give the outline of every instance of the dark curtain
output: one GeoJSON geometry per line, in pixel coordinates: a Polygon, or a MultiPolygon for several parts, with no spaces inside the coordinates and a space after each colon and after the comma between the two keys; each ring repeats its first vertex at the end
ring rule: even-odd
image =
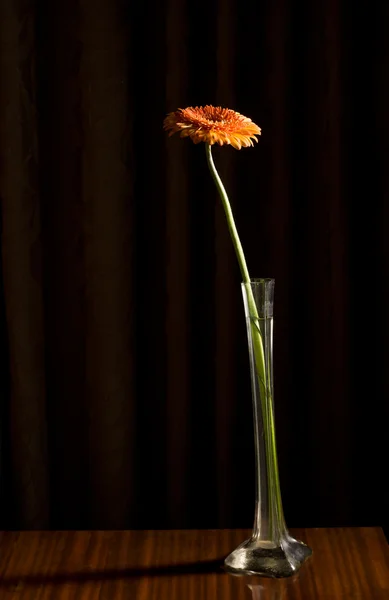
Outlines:
{"type": "Polygon", "coordinates": [[[389,498],[385,489],[388,432],[389,360],[389,163],[389,4],[383,1],[352,7],[340,0],[258,2],[165,0],[150,2],[114,0],[0,0],[0,11],[1,381],[1,528],[203,528],[251,526],[254,509],[254,459],[250,381],[239,273],[221,205],[206,167],[204,146],[166,136],[161,127],[165,113],[188,105],[223,104],[248,116],[264,129],[256,149],[215,148],[214,157],[228,190],[252,277],[276,277],[275,368],[276,418],[282,492],[288,526],[386,525],[389,498]]]}

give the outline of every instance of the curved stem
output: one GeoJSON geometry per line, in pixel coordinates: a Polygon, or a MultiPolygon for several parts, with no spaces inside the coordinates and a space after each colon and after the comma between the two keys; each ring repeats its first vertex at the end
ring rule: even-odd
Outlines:
{"type": "MultiPolygon", "coordinates": [[[[243,280],[243,283],[250,284],[250,278],[242,246],[239,238],[228,196],[220,177],[213,162],[211,145],[206,142],[206,156],[209,169],[220,196],[226,216],[228,226],[236,253],[243,280]]],[[[261,384],[266,391],[266,380],[265,359],[261,334],[259,324],[259,318],[257,309],[251,287],[251,285],[247,285],[247,299],[252,320],[252,335],[258,373],[261,384]]]]}
{"type": "Polygon", "coordinates": [[[208,166],[218,191],[223,204],[231,237],[234,245],[238,260],[244,284],[245,283],[249,283],[250,278],[243,250],[238,234],[228,196],[223,184],[217,171],[213,161],[212,154],[211,145],[207,143],[205,144],[206,150],[206,154],[208,166]]]}
{"type": "Polygon", "coordinates": [[[250,278],[243,250],[237,230],[228,196],[220,177],[213,162],[211,145],[206,142],[206,156],[209,169],[221,199],[227,220],[228,226],[237,257],[244,284],[246,283],[247,299],[251,323],[251,334],[258,380],[261,391],[260,396],[264,421],[264,433],[265,439],[268,471],[271,481],[269,481],[270,493],[274,497],[276,509],[281,517],[282,511],[275,438],[275,431],[272,398],[267,379],[264,349],[257,308],[250,282],[250,278]]]}

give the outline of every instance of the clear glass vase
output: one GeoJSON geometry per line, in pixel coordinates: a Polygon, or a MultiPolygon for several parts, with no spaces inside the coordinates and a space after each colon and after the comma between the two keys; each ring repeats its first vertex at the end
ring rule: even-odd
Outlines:
{"type": "Polygon", "coordinates": [[[256,497],[254,526],[251,538],[245,541],[225,559],[225,565],[228,570],[237,573],[258,574],[271,577],[286,577],[294,574],[311,554],[311,549],[302,542],[296,540],[290,536],[285,523],[280,492],[275,433],[273,383],[273,325],[274,279],[258,279],[242,285],[242,289],[247,329],[252,390],[254,429],[256,476],[256,497]]]}

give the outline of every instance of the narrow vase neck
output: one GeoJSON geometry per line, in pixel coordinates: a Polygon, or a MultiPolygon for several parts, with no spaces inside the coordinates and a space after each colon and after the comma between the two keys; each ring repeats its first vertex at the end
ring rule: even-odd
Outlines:
{"type": "Polygon", "coordinates": [[[256,475],[256,502],[253,537],[270,546],[279,544],[286,531],[281,499],[275,437],[273,379],[273,316],[274,294],[274,279],[261,279],[242,284],[242,289],[245,311],[249,351],[253,407],[256,475]]]}

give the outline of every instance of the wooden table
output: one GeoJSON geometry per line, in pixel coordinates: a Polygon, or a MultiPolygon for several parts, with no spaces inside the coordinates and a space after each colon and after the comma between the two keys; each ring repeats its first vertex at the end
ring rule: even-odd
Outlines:
{"type": "Polygon", "coordinates": [[[231,576],[222,570],[223,558],[251,533],[240,530],[84,532],[0,532],[0,599],[62,600],[66,599],[111,600],[121,599],[158,600],[289,600],[342,599],[389,600],[389,549],[381,528],[293,529],[292,534],[311,545],[314,554],[292,578],[277,580],[263,578],[231,576]]]}

